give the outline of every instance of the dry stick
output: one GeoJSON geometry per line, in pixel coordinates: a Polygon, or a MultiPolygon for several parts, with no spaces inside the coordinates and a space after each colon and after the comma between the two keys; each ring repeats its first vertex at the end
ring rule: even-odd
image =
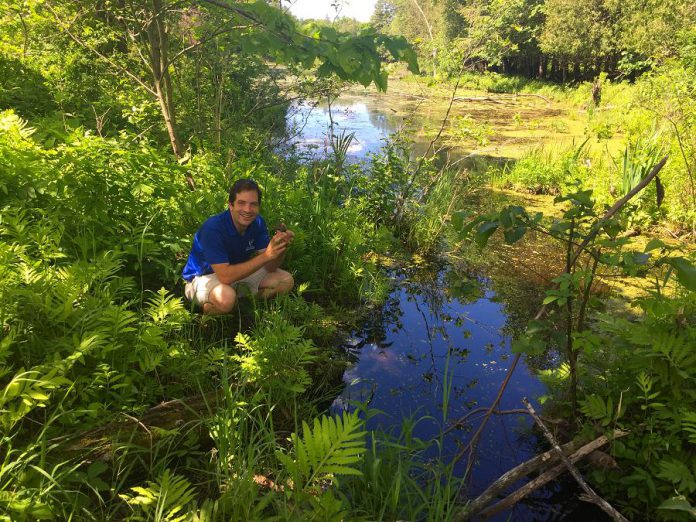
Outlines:
{"type": "Polygon", "coordinates": [[[461,80],[461,76],[463,72],[464,65],[463,64],[460,70],[453,90],[450,99],[449,104],[441,125],[437,134],[430,142],[427,149],[420,158],[416,168],[410,178],[405,189],[402,201],[406,201],[410,195],[411,189],[414,184],[419,173],[426,158],[431,151],[435,143],[439,140],[448,120],[461,80]]]}
{"type": "MultiPolygon", "coordinates": [[[[471,417],[477,414],[487,412],[489,408],[487,407],[480,407],[469,412],[459,419],[442,433],[443,437],[452,431],[461,426],[471,417]]],[[[497,410],[493,411],[493,414],[498,415],[520,415],[518,414],[528,415],[528,411],[525,409],[511,409],[507,410],[497,410]]],[[[551,418],[545,417],[547,418],[541,417],[546,423],[559,424],[564,421],[558,419],[551,418]]]]}
{"type": "Polygon", "coordinates": [[[552,101],[548,98],[538,94],[532,93],[515,93],[514,96],[517,97],[536,97],[541,99],[545,101],[548,105],[552,105],[552,101]]]}
{"type": "MultiPolygon", "coordinates": [[[[474,454],[476,450],[478,441],[488,421],[497,407],[516,367],[522,354],[518,352],[513,360],[505,378],[492,405],[490,406],[477,430],[467,445],[455,457],[454,462],[458,461],[468,450],[469,456],[465,472],[462,483],[462,488],[467,481],[472,469],[474,461],[474,454]]],[[[546,307],[542,308],[545,312],[546,307]]]]}
{"type": "Polygon", "coordinates": [[[531,415],[563,462],[565,466],[588,496],[590,501],[598,506],[615,520],[622,522],[629,522],[626,518],[605,500],[596,493],[585,481],[580,473],[570,460],[565,455],[552,434],[536,413],[530,402],[524,397],[522,401],[529,411],[531,415]]]}
{"type": "MultiPolygon", "coordinates": [[[[638,185],[623,197],[616,202],[600,219],[587,237],[577,248],[572,258],[572,263],[574,263],[586,247],[601,229],[601,225],[612,217],[631,199],[651,182],[667,161],[668,156],[665,156],[638,185]]],[[[468,444],[463,448],[455,458],[454,462],[458,461],[468,450],[469,454],[469,458],[462,485],[465,484],[473,466],[473,456],[475,452],[478,441],[488,421],[498,405],[522,354],[518,353],[513,360],[507,374],[505,379],[502,384],[494,401],[489,408],[479,427],[472,437],[468,444]]],[[[548,308],[546,304],[542,306],[534,318],[534,320],[539,320],[545,315],[548,308]]]]}
{"type": "Polygon", "coordinates": [[[458,97],[454,98],[454,101],[468,101],[466,102],[475,101],[489,101],[495,103],[503,103],[498,99],[492,97],[486,96],[484,97],[458,97]]]}
{"type": "MultiPolygon", "coordinates": [[[[559,458],[555,450],[549,450],[506,473],[469,505],[467,510],[460,520],[468,520],[477,515],[481,518],[488,518],[508,509],[528,495],[556,478],[568,469],[562,464],[554,466],[527,483],[492,506],[482,509],[486,503],[490,501],[502,490],[536,469],[528,469],[529,464],[540,458],[545,458],[544,464],[556,462],[559,458]]],[[[581,447],[569,456],[570,461],[574,463],[591,454],[612,440],[628,435],[627,431],[615,430],[611,438],[603,435],[581,447]]],[[[561,447],[565,454],[572,443],[568,443],[561,447]]]]}
{"type": "MultiPolygon", "coordinates": [[[[460,460],[466,452],[469,452],[469,456],[466,469],[462,483],[462,487],[466,483],[473,466],[475,452],[477,447],[478,441],[488,421],[498,406],[504,392],[521,357],[521,352],[516,354],[513,360],[505,378],[499,389],[498,393],[494,401],[491,405],[483,418],[481,423],[467,445],[455,457],[454,462],[460,460]]],[[[540,320],[546,313],[547,309],[547,305],[543,305],[534,318],[534,320],[540,320]]]]}
{"type": "MultiPolygon", "coordinates": [[[[474,500],[466,506],[466,511],[464,515],[464,519],[470,518],[480,512],[504,490],[511,485],[528,475],[536,471],[543,466],[553,464],[559,460],[557,455],[554,450],[549,450],[520,464],[502,475],[474,500]]],[[[580,447],[580,441],[572,441],[561,446],[565,454],[570,454],[577,451],[580,447]]],[[[526,409],[524,413],[528,413],[526,409]]]]}
{"type": "MultiPolygon", "coordinates": [[[[441,125],[437,134],[430,142],[426,151],[420,158],[418,163],[407,184],[403,192],[401,203],[403,205],[410,195],[411,189],[414,184],[426,158],[431,151],[434,145],[440,138],[443,132],[449,117],[462,77],[465,68],[469,60],[473,54],[476,46],[481,42],[480,38],[477,42],[473,42],[467,52],[467,56],[463,57],[457,76],[457,80],[450,96],[449,104],[441,125]]],[[[400,220],[401,209],[398,208],[397,215],[400,220]]],[[[421,202],[423,196],[420,197],[421,202]]]]}

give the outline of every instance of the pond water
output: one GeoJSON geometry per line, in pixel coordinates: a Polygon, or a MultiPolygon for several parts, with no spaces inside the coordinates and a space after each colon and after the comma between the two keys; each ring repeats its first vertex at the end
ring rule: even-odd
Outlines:
{"type": "MultiPolygon", "coordinates": [[[[510,350],[511,334],[517,321],[511,320],[512,311],[533,307],[535,302],[528,293],[517,293],[515,303],[507,295],[504,299],[494,291],[495,281],[487,275],[459,273],[452,266],[401,269],[393,274],[394,289],[385,305],[345,341],[344,348],[353,364],[344,374],[345,389],[331,407],[336,411],[354,407],[353,401],[369,401],[369,406],[385,412],[369,420],[368,429],[399,429],[404,417],[431,417],[416,424],[414,436],[431,441],[457,419],[476,408],[491,405],[514,357],[510,350]],[[449,386],[448,409],[444,411],[443,400],[449,386]]],[[[468,495],[474,497],[505,472],[545,449],[532,430],[533,421],[526,415],[504,415],[491,418],[480,441],[468,495]]],[[[379,151],[384,139],[403,123],[387,111],[371,106],[371,100],[350,99],[334,103],[332,115],[336,131],[356,132],[356,139],[348,153],[355,160],[366,159],[370,153],[379,151]]],[[[494,520],[603,520],[602,513],[575,500],[577,489],[566,483],[541,490],[509,512],[499,516],[494,520]]],[[[326,154],[329,117],[327,107],[296,106],[288,115],[289,125],[303,129],[290,142],[311,157],[326,154]]],[[[526,396],[537,406],[546,389],[523,359],[515,371],[500,404],[500,409],[522,409],[521,399],[526,396]]],[[[451,459],[467,441],[479,423],[475,421],[445,436],[442,457],[451,459]]],[[[463,476],[466,464],[463,458],[455,467],[456,476],[463,476]]]]}
{"type": "Polygon", "coordinates": [[[330,119],[328,105],[324,104],[301,103],[293,105],[288,111],[287,124],[289,138],[285,143],[301,154],[314,158],[325,157],[330,151],[329,125],[333,119],[335,136],[343,132],[356,134],[348,152],[348,157],[353,160],[361,160],[367,158],[369,154],[378,152],[384,144],[384,139],[398,129],[403,120],[393,117],[389,118],[387,112],[371,106],[370,100],[343,98],[332,106],[330,119]]]}
{"type": "MultiPolygon", "coordinates": [[[[413,155],[418,156],[428,148],[431,137],[436,135],[441,126],[449,102],[447,98],[426,100],[421,96],[391,93],[381,94],[370,91],[348,91],[332,102],[330,119],[328,103],[296,103],[289,108],[286,120],[287,137],[281,143],[294,147],[301,152],[318,158],[326,153],[330,145],[328,126],[332,119],[334,135],[354,132],[356,138],[349,152],[349,158],[359,160],[380,149],[385,137],[400,129],[408,130],[413,140],[413,155]]],[[[569,146],[577,140],[583,141],[584,123],[577,121],[578,115],[561,106],[551,105],[542,99],[509,95],[492,95],[485,93],[470,93],[471,97],[453,104],[441,141],[447,146],[451,161],[469,156],[500,161],[520,157],[526,152],[545,144],[551,144],[557,148],[564,144],[569,146]]]]}
{"type": "MultiPolygon", "coordinates": [[[[451,272],[425,270],[418,274],[395,274],[396,288],[382,311],[345,343],[345,347],[354,357],[355,363],[344,375],[346,387],[333,406],[344,407],[354,400],[363,401],[371,399],[370,406],[387,413],[370,420],[371,428],[389,429],[400,426],[402,417],[432,416],[433,420],[420,421],[413,435],[426,440],[433,439],[454,421],[473,409],[491,404],[512,360],[509,337],[503,333],[506,322],[505,305],[497,300],[487,281],[466,278],[468,285],[467,298],[454,296],[445,279],[457,276],[451,272]],[[451,387],[447,419],[443,417],[443,401],[447,383],[451,387]]],[[[526,416],[494,416],[479,444],[478,461],[473,470],[470,494],[477,494],[516,463],[524,461],[536,453],[536,439],[530,432],[531,422],[526,416]]],[[[500,405],[501,409],[521,408],[520,398],[526,396],[533,400],[544,393],[544,388],[522,361],[514,374],[500,405]]],[[[469,432],[465,429],[454,432],[445,438],[444,456],[453,457],[468,439],[469,432]]],[[[465,463],[463,458],[456,468],[458,477],[464,474],[465,463]]]]}

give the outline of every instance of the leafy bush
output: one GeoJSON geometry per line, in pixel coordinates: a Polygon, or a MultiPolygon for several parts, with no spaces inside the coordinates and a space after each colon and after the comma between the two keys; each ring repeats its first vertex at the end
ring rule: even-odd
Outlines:
{"type": "MultiPolygon", "coordinates": [[[[194,232],[203,220],[224,208],[230,179],[252,174],[265,187],[264,212],[270,224],[283,220],[298,233],[287,262],[305,285],[346,304],[384,289],[367,254],[382,241],[378,228],[363,212],[365,200],[352,192],[352,184],[327,165],[319,172],[270,155],[244,155],[224,174],[219,155],[198,153],[184,167],[142,140],[124,133],[117,138],[100,138],[80,129],[65,133],[57,144],[40,143],[27,123],[10,111],[0,115],[0,270],[1,326],[0,347],[0,420],[7,448],[0,472],[0,510],[15,519],[43,517],[71,518],[79,508],[86,518],[112,518],[132,506],[134,519],[165,515],[171,519],[211,512],[261,516],[269,501],[259,501],[254,478],[257,467],[278,466],[275,457],[278,441],[270,418],[252,419],[253,407],[241,414],[253,428],[221,418],[210,432],[222,455],[228,441],[237,440],[234,455],[243,456],[239,449],[250,443],[251,469],[211,460],[215,474],[222,473],[220,480],[205,479],[207,485],[239,493],[249,500],[245,505],[226,495],[197,505],[190,498],[198,465],[186,464],[186,453],[198,452],[198,437],[190,426],[155,432],[149,454],[134,441],[125,445],[107,468],[93,469],[64,456],[65,447],[46,443],[66,432],[78,433],[144,411],[162,399],[210,392],[219,387],[230,390],[230,375],[240,375],[247,386],[239,387],[238,404],[250,401],[267,413],[277,408],[285,422],[292,418],[293,399],[309,387],[317,350],[305,332],[305,323],[315,338],[327,340],[335,331],[322,308],[299,297],[278,301],[257,317],[256,326],[239,335],[241,351],[233,358],[222,348],[241,327],[230,330],[230,319],[203,321],[186,310],[180,298],[180,273],[194,232]],[[95,505],[89,497],[110,488],[119,500],[95,505]],[[185,169],[197,179],[199,191],[187,191],[183,180],[185,169]],[[106,470],[114,474],[104,489],[106,470]]],[[[319,508],[311,503],[304,507],[329,513],[341,503],[327,494],[319,508]]],[[[314,416],[316,410],[310,402],[301,413],[314,416]]],[[[89,443],[78,455],[90,452],[89,443]]]]}
{"type": "MultiPolygon", "coordinates": [[[[607,414],[615,413],[611,400],[621,402],[621,413],[615,418],[609,414],[612,424],[630,431],[630,436],[614,442],[613,453],[619,465],[618,470],[594,470],[593,477],[604,491],[616,500],[629,518],[653,511],[675,496],[693,499],[696,492],[696,456],[694,452],[696,411],[696,355],[692,349],[696,344],[696,300],[694,291],[672,300],[658,293],[635,301],[643,313],[637,320],[605,314],[598,316],[597,333],[605,339],[601,346],[611,346],[611,350],[600,349],[589,355],[588,365],[591,373],[602,372],[605,387],[600,393],[609,403],[607,414]]],[[[603,415],[586,410],[593,425],[603,415]]]]}

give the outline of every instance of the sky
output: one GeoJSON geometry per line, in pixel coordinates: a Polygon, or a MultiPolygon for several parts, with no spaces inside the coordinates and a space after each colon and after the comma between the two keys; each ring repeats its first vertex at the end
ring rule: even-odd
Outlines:
{"type": "MultiPolygon", "coordinates": [[[[322,19],[328,17],[332,20],[336,15],[336,10],[331,6],[332,0],[283,0],[283,6],[291,5],[289,10],[296,16],[302,19],[309,18],[322,19]]],[[[333,0],[334,3],[339,3],[341,7],[339,16],[353,18],[363,22],[367,22],[373,13],[376,0],[333,0]]]]}

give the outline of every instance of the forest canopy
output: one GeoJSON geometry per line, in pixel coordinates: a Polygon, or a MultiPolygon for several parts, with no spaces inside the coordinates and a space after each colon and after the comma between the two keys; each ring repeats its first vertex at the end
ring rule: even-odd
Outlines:
{"type": "Polygon", "coordinates": [[[681,48],[692,45],[696,7],[688,0],[651,1],[579,0],[473,0],[469,1],[445,0],[378,0],[371,22],[377,28],[391,34],[398,34],[417,44],[420,56],[429,59],[429,67],[446,74],[455,74],[462,59],[479,68],[534,77],[560,80],[571,79],[591,79],[603,71],[611,77],[631,78],[677,55],[681,48]]]}

